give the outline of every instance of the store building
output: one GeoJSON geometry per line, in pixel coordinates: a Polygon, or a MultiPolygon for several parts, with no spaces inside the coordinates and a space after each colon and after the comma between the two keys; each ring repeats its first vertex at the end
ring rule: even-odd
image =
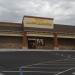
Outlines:
{"type": "Polygon", "coordinates": [[[57,50],[55,49],[59,50],[57,49],[62,50],[74,50],[75,48],[75,26],[55,24],[54,23],[53,21],[55,20],[52,18],[44,18],[40,17],[28,16],[24,16],[22,21],[22,25],[21,23],[12,23],[4,22],[0,22],[0,48],[3,49],[22,49],[26,48],[31,49],[50,49],[55,50],[53,49],[57,50]]]}

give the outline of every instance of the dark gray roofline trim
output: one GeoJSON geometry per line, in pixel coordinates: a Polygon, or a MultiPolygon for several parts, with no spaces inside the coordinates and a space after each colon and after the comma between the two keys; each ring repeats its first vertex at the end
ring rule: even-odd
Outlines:
{"type": "Polygon", "coordinates": [[[26,16],[26,15],[22,18],[26,17],[35,18],[46,19],[47,19],[51,20],[49,19],[53,20],[53,18],[42,17],[38,17],[37,15],[37,17],[33,16],[26,16]]]}

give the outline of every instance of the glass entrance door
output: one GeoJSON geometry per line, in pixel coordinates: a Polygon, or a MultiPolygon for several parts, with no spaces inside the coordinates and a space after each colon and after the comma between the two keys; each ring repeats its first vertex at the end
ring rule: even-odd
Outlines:
{"type": "Polygon", "coordinates": [[[28,39],[28,48],[31,49],[36,49],[36,39],[28,39]]]}
{"type": "Polygon", "coordinates": [[[44,46],[44,39],[40,38],[28,38],[28,48],[31,49],[42,49],[44,46]]]}

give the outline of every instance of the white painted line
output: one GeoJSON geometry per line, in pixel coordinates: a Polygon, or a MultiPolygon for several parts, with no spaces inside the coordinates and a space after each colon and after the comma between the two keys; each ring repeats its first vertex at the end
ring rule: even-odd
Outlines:
{"type": "Polygon", "coordinates": [[[75,75],[75,72],[72,72],[73,75],[75,75]]]}
{"type": "Polygon", "coordinates": [[[44,65],[65,65],[63,66],[68,65],[75,65],[75,64],[66,64],[68,63],[64,64],[60,64],[54,63],[52,64],[35,64],[32,66],[37,65],[35,66],[44,65]]]}
{"type": "MultiPolygon", "coordinates": [[[[42,62],[34,64],[23,66],[21,66],[21,68],[30,67],[34,65],[39,65],[49,62],[61,61],[68,60],[70,59],[64,59],[62,60],[58,60],[50,61],[42,62]]],[[[71,63],[70,65],[72,65],[71,63]]],[[[48,63],[48,65],[49,65],[49,64],[48,63]]],[[[55,65],[56,65],[56,64],[55,63],[55,65]]]]}
{"type": "MultiPolygon", "coordinates": [[[[29,72],[27,73],[31,72],[35,72],[36,74],[36,72],[41,73],[57,73],[59,72],[55,72],[43,71],[21,71],[24,72],[29,72]]],[[[14,73],[21,72],[19,71],[3,71],[1,72],[5,72],[12,73],[10,72],[14,73]]]]}
{"type": "Polygon", "coordinates": [[[34,67],[30,66],[32,67],[24,67],[25,69],[28,68],[34,68],[37,69],[35,68],[44,69],[69,69],[66,67],[34,67]]]}
{"type": "Polygon", "coordinates": [[[68,69],[64,71],[60,72],[54,75],[59,75],[66,72],[71,70],[74,69],[75,69],[75,67],[68,69]]]}
{"type": "Polygon", "coordinates": [[[37,52],[35,51],[47,52],[75,52],[75,50],[56,50],[44,49],[0,49],[0,52],[10,52],[23,51],[32,51],[37,52]]]}
{"type": "MultiPolygon", "coordinates": [[[[22,68],[35,65],[40,65],[44,63],[48,62],[47,60],[46,62],[42,62],[34,64],[24,66],[20,67],[22,68]]],[[[51,61],[49,62],[61,61],[63,60],[53,60],[55,61],[51,61]]]]}

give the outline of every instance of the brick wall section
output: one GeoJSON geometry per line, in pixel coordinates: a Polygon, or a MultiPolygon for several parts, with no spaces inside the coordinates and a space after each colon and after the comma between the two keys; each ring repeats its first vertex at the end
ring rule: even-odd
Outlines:
{"type": "Polygon", "coordinates": [[[22,38],[20,37],[16,37],[4,36],[0,36],[0,50],[1,48],[4,49],[2,48],[10,49],[14,49],[15,48],[16,49],[21,48],[21,42],[22,38]]]}
{"type": "Polygon", "coordinates": [[[71,50],[75,50],[75,39],[66,38],[68,39],[64,38],[60,38],[59,40],[58,38],[59,48],[60,49],[66,49],[69,50],[67,49],[71,50]]]}

